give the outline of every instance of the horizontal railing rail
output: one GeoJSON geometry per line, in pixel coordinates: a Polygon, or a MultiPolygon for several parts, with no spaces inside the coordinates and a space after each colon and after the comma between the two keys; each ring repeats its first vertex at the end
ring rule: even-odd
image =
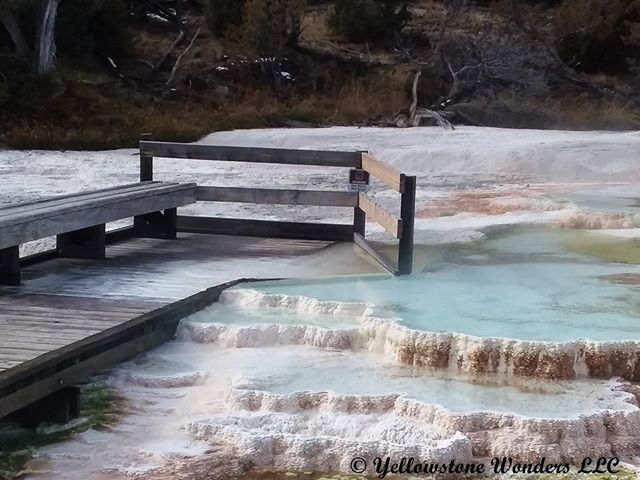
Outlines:
{"type": "Polygon", "coordinates": [[[403,221],[375,202],[364,194],[360,192],[358,200],[358,206],[366,215],[374,220],[396,239],[400,239],[402,236],[403,221]]]}
{"type": "Polygon", "coordinates": [[[355,151],[328,151],[190,144],[152,141],[150,135],[143,135],[140,145],[140,181],[153,181],[153,157],[169,158],[328,167],[339,167],[363,170],[389,188],[400,194],[400,216],[396,215],[362,192],[235,187],[198,185],[195,196],[198,201],[329,207],[348,207],[354,209],[353,221],[348,224],[336,224],[190,216],[177,216],[177,226],[179,231],[191,232],[341,241],[353,241],[385,268],[396,275],[410,274],[412,270],[416,178],[400,172],[365,152],[355,151]],[[381,226],[398,242],[398,261],[393,261],[369,243],[365,234],[367,217],[381,226]]]}
{"type": "Polygon", "coordinates": [[[405,191],[406,175],[397,171],[397,170],[390,166],[381,162],[367,153],[361,153],[361,168],[367,171],[391,188],[397,192],[402,193],[405,191]]]}
{"type": "Polygon", "coordinates": [[[356,207],[358,203],[358,193],[353,192],[306,190],[265,189],[259,188],[224,187],[201,186],[196,189],[196,196],[199,201],[212,201],[246,203],[282,205],[332,206],[341,207],[356,207]]]}
{"type": "Polygon", "coordinates": [[[160,142],[141,140],[140,145],[141,156],[148,157],[180,158],[200,160],[285,164],[332,167],[357,167],[361,165],[360,152],[306,150],[269,148],[221,146],[160,142]]]}

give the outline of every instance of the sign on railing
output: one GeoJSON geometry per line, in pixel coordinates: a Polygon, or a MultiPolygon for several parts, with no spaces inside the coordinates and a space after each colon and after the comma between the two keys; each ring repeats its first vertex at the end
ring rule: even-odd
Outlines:
{"type": "Polygon", "coordinates": [[[367,192],[369,188],[370,175],[368,171],[361,169],[353,169],[349,171],[349,191],[354,192],[367,192]]]}

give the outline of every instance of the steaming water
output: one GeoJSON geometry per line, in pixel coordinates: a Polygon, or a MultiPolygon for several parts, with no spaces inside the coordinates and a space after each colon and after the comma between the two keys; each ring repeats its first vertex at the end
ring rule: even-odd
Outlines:
{"type": "Polygon", "coordinates": [[[513,413],[530,417],[551,418],[576,418],[581,414],[608,409],[631,409],[633,405],[625,403],[631,398],[628,393],[611,390],[618,382],[601,381],[565,382],[532,381],[507,383],[492,379],[472,381],[447,375],[431,375],[419,369],[398,366],[373,353],[327,350],[304,346],[292,346],[245,348],[223,348],[219,345],[194,345],[187,342],[177,342],[146,356],[136,365],[127,369],[124,375],[127,383],[153,387],[161,383],[159,379],[165,379],[163,386],[177,387],[214,381],[225,383],[235,389],[265,391],[275,394],[291,394],[295,392],[329,392],[338,395],[373,396],[400,395],[429,404],[444,405],[453,412],[462,413],[485,412],[513,413]]]}
{"type": "MultiPolygon", "coordinates": [[[[571,462],[586,455],[633,454],[640,440],[640,416],[635,387],[621,379],[568,379],[559,372],[538,367],[523,373],[516,364],[521,352],[527,360],[567,352],[552,342],[537,352],[535,344],[513,340],[489,343],[459,334],[559,341],[589,338],[596,340],[637,339],[633,276],[640,273],[636,265],[609,262],[582,251],[602,236],[588,237],[578,232],[543,229],[496,230],[477,242],[428,250],[429,265],[409,279],[373,276],[321,281],[256,282],[224,292],[219,302],[182,321],[176,339],[123,365],[109,375],[109,381],[127,394],[132,411],[113,432],[86,432],[69,444],[51,447],[41,453],[42,477],[79,479],[102,474],[109,478],[167,478],[167,468],[190,471],[198,461],[229,464],[230,459],[260,469],[349,472],[349,460],[355,456],[412,456],[430,461],[466,460],[493,455],[505,455],[529,462],[543,457],[571,462]],[[443,344],[448,354],[443,364],[440,358],[443,344]],[[459,332],[434,337],[433,331],[459,332]],[[475,356],[477,347],[488,356],[475,356]],[[494,362],[496,370],[483,368],[494,362]]],[[[577,377],[593,377],[585,346],[579,347],[570,342],[569,372],[577,377]]],[[[547,363],[562,366],[567,362],[554,360],[547,363]]]]}
{"type": "Polygon", "coordinates": [[[428,266],[410,278],[371,276],[319,281],[257,282],[223,292],[220,302],[182,321],[177,340],[120,369],[127,389],[190,388],[178,404],[189,412],[184,421],[189,441],[232,443],[259,468],[349,471],[347,462],[355,453],[413,455],[434,460],[500,454],[529,460],[541,455],[567,460],[586,453],[634,451],[640,429],[640,413],[633,387],[619,379],[560,380],[564,378],[599,376],[586,352],[592,344],[572,342],[580,338],[602,341],[599,345],[618,345],[611,340],[637,340],[636,277],[640,272],[635,264],[613,263],[583,252],[587,246],[601,242],[601,236],[589,236],[580,232],[538,229],[498,230],[473,243],[427,250],[428,266]],[[503,342],[483,343],[488,336],[507,338],[503,342]],[[444,337],[432,336],[433,332],[453,332],[444,337]],[[540,350],[534,341],[550,341],[540,350]],[[526,447],[514,440],[526,436],[526,447]],[[546,364],[545,356],[561,355],[546,364]],[[526,358],[524,370],[518,358],[526,358]]]}
{"type": "MultiPolygon", "coordinates": [[[[416,258],[421,268],[410,279],[373,276],[326,280],[252,283],[223,293],[220,302],[181,322],[178,338],[105,374],[104,380],[118,388],[128,400],[128,413],[112,432],[88,431],[69,442],[42,449],[30,476],[55,479],[194,478],[214,472],[220,478],[247,478],[241,468],[228,473],[218,466],[251,465],[258,469],[349,472],[349,460],[355,456],[413,456],[429,461],[505,455],[533,463],[543,457],[570,461],[588,456],[637,455],[640,451],[640,410],[637,405],[640,370],[639,316],[640,247],[633,228],[640,227],[639,190],[637,161],[638,133],[548,132],[461,128],[452,134],[438,129],[330,129],[221,132],[204,141],[208,143],[305,148],[366,149],[400,169],[419,176],[416,258]],[[600,231],[513,228],[523,224],[547,224],[600,231]],[[601,229],[629,229],[622,234],[601,229]],[[203,462],[199,471],[191,462],[203,462]]],[[[2,152],[0,169],[20,179],[7,184],[0,195],[7,202],[136,180],[134,151],[94,153],[2,152]]],[[[303,177],[297,167],[254,166],[243,171],[238,165],[162,160],[155,165],[158,178],[216,185],[220,182],[252,183],[258,174],[266,186],[343,189],[344,172],[315,171],[303,177]]],[[[311,207],[291,212],[269,206],[201,204],[185,208],[183,213],[331,221],[344,218],[343,213],[311,207]]],[[[397,197],[386,196],[374,185],[372,192],[381,204],[397,207],[397,197]]],[[[239,276],[255,275],[253,260],[237,269],[239,276]]],[[[367,238],[383,238],[371,223],[367,238]]]]}
{"type": "MultiPolygon", "coordinates": [[[[441,250],[423,271],[409,277],[356,277],[314,282],[274,282],[253,284],[247,287],[264,294],[231,292],[223,296],[223,304],[198,315],[198,319],[231,323],[254,322],[301,323],[336,328],[338,319],[343,323],[366,312],[368,316],[391,319],[413,329],[435,332],[455,332],[478,336],[557,342],[583,339],[602,341],[640,339],[640,285],[619,284],[618,279],[626,279],[626,283],[640,283],[640,266],[609,262],[575,252],[599,240],[577,231],[522,229],[494,232],[485,240],[441,250]],[[317,309],[328,309],[332,304],[338,309],[329,320],[317,316],[317,309]],[[229,310],[229,303],[241,308],[240,313],[229,310]],[[295,300],[299,303],[291,309],[295,300]]],[[[629,247],[640,252],[640,243],[628,239],[629,247]]]]}

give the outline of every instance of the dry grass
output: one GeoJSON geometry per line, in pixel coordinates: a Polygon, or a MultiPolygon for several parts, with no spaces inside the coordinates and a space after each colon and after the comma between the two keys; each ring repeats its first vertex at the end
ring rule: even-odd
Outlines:
{"type": "Polygon", "coordinates": [[[576,100],[566,99],[562,99],[558,100],[554,108],[559,119],[560,125],[566,128],[582,130],[635,130],[640,128],[640,113],[636,108],[613,101],[605,101],[596,103],[577,98],[576,100]]]}
{"type": "MultiPolygon", "coordinates": [[[[213,131],[281,125],[284,118],[319,125],[365,123],[369,119],[392,115],[405,105],[406,75],[394,70],[358,76],[343,72],[338,76],[328,74],[322,92],[297,89],[288,97],[278,96],[268,87],[261,88],[250,85],[236,85],[231,96],[225,101],[211,89],[188,90],[176,98],[156,99],[152,93],[132,88],[117,80],[98,63],[91,64],[74,62],[61,58],[58,67],[58,80],[26,86],[0,109],[0,144],[12,148],[67,149],[103,149],[135,147],[141,132],[152,132],[156,139],[170,141],[194,141],[213,131]]],[[[134,59],[141,58],[155,64],[175,39],[173,35],[140,28],[133,42],[133,57],[127,61],[127,70],[132,78],[143,77],[149,69],[134,59]]],[[[233,55],[238,46],[231,41],[214,39],[205,28],[183,64],[183,71],[198,71],[207,66],[217,64],[223,52],[233,55]]],[[[304,32],[314,40],[334,41],[325,25],[326,9],[311,13],[304,32]]]]}
{"type": "Polygon", "coordinates": [[[331,40],[335,39],[327,26],[328,11],[325,9],[314,9],[308,11],[305,15],[303,22],[303,28],[301,38],[304,40],[312,42],[317,42],[331,40]]]}
{"type": "Polygon", "coordinates": [[[84,127],[66,127],[54,123],[26,122],[20,122],[5,129],[0,137],[1,142],[11,148],[26,149],[54,149],[95,150],[130,147],[135,146],[141,132],[154,132],[156,138],[168,141],[192,141],[203,135],[203,130],[191,124],[185,124],[181,122],[182,115],[176,113],[152,112],[148,115],[144,112],[136,112],[126,118],[113,118],[110,125],[99,125],[89,121],[84,127]]]}
{"type": "MultiPolygon", "coordinates": [[[[322,61],[309,66],[307,86],[300,84],[289,97],[276,96],[268,87],[260,88],[239,82],[233,89],[233,96],[225,100],[203,87],[185,92],[178,98],[158,99],[148,92],[139,91],[120,83],[98,63],[67,64],[60,58],[59,70],[62,80],[49,85],[26,85],[16,97],[0,107],[0,144],[15,148],[70,149],[106,149],[136,146],[140,132],[152,132],[157,139],[171,141],[193,141],[213,131],[280,125],[283,118],[319,125],[364,124],[373,119],[387,118],[408,105],[411,64],[394,63],[395,53],[381,46],[348,44],[331,34],[326,25],[326,5],[309,8],[305,18],[302,40],[327,49],[328,54],[361,52],[389,66],[356,69],[350,73],[330,62],[322,61]],[[317,78],[322,90],[315,92],[317,78]]],[[[619,129],[640,128],[640,116],[634,108],[616,102],[577,97],[575,91],[553,92],[553,97],[540,98],[497,96],[506,104],[548,114],[550,119],[545,128],[589,129],[619,129]]],[[[208,67],[217,64],[224,52],[232,57],[246,53],[234,41],[214,39],[204,27],[193,48],[182,64],[182,72],[190,72],[196,77],[208,67]]],[[[143,59],[155,64],[175,38],[174,34],[139,28],[136,32],[133,46],[134,54],[126,66],[132,70],[132,78],[143,77],[149,70],[135,59],[143,59]]],[[[441,0],[418,0],[411,5],[415,16],[410,27],[433,39],[437,34],[444,16],[441,0]]],[[[479,28],[494,14],[489,9],[470,10],[451,22],[449,29],[460,34],[479,28]]],[[[437,98],[443,89],[442,78],[425,71],[420,96],[425,102],[437,98]]],[[[616,77],[601,75],[592,79],[604,88],[629,93],[631,88],[616,77]]],[[[203,24],[204,18],[194,18],[197,24],[203,24]]]]}
{"type": "Polygon", "coordinates": [[[640,128],[640,112],[636,107],[622,103],[614,99],[603,99],[595,100],[586,94],[577,95],[569,93],[555,95],[551,98],[537,99],[533,98],[523,99],[512,99],[516,103],[532,110],[545,113],[553,119],[553,123],[545,126],[546,128],[576,130],[634,130],[640,128]]]}
{"type": "MultiPolygon", "coordinates": [[[[363,124],[372,119],[388,118],[407,105],[407,72],[399,69],[351,78],[330,88],[324,94],[297,93],[286,99],[279,98],[268,88],[241,90],[235,98],[222,103],[205,93],[193,97],[160,102],[149,99],[141,99],[124,92],[121,87],[110,90],[86,84],[76,79],[70,81],[45,99],[35,97],[26,105],[20,105],[22,115],[6,115],[0,119],[0,143],[12,148],[67,149],[103,149],[135,147],[141,132],[152,132],[157,140],[192,142],[213,131],[243,128],[258,128],[279,125],[282,119],[302,121],[315,125],[363,124]]],[[[633,107],[612,101],[598,101],[566,94],[542,99],[501,98],[507,104],[514,100],[518,106],[549,114],[551,121],[543,127],[585,130],[594,129],[640,129],[640,114],[633,107]]]]}
{"type": "Polygon", "coordinates": [[[377,116],[391,116],[408,105],[406,86],[407,73],[400,70],[396,70],[386,73],[380,73],[364,80],[360,79],[355,79],[348,82],[340,89],[337,95],[336,112],[336,119],[348,122],[352,122],[377,116]]]}
{"type": "Polygon", "coordinates": [[[402,87],[398,84],[405,78],[398,74],[376,76],[370,79],[355,79],[328,95],[297,94],[287,99],[280,99],[268,89],[242,90],[238,99],[219,105],[214,100],[203,97],[158,103],[150,100],[142,102],[131,101],[117,89],[109,96],[97,88],[79,84],[69,85],[56,97],[42,103],[35,101],[41,108],[29,109],[28,119],[17,120],[12,114],[0,122],[0,143],[12,148],[65,149],[103,149],[135,147],[141,132],[152,132],[156,139],[168,141],[194,141],[213,131],[241,128],[255,128],[271,126],[286,118],[321,125],[360,122],[381,115],[391,115],[404,105],[402,87]]]}

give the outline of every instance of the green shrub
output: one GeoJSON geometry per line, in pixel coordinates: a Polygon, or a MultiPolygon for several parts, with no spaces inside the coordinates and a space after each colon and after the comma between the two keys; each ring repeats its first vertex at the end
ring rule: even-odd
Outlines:
{"type": "Polygon", "coordinates": [[[410,18],[407,0],[337,0],[328,18],[328,25],[333,32],[343,36],[349,40],[359,42],[381,40],[392,36],[401,31],[410,18]]]}
{"type": "Polygon", "coordinates": [[[245,2],[244,0],[206,0],[206,18],[209,29],[215,36],[220,37],[226,35],[230,28],[237,26],[241,23],[242,17],[242,13],[245,2]]]}

